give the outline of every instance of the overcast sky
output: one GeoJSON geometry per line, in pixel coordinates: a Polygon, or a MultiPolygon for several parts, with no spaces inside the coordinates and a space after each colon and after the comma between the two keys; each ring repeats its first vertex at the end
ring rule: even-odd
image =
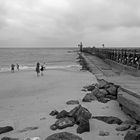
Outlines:
{"type": "Polygon", "coordinates": [[[140,46],[140,0],[0,0],[0,47],[75,47],[81,40],[85,46],[95,46],[100,47],[104,43],[106,47],[123,47],[121,46],[128,47],[126,46],[133,47],[140,46]]]}

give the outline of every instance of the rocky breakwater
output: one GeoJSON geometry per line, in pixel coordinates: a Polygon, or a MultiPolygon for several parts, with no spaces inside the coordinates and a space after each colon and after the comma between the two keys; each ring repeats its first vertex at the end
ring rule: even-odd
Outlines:
{"type": "Polygon", "coordinates": [[[88,93],[83,97],[82,101],[85,102],[90,102],[96,100],[100,101],[98,102],[106,103],[111,100],[115,100],[117,99],[118,91],[119,86],[112,83],[108,82],[103,79],[98,79],[98,84],[94,84],[87,86],[86,86],[81,90],[85,91],[89,91],[89,93],[88,93]]]}
{"type": "Polygon", "coordinates": [[[54,124],[50,126],[50,129],[54,130],[59,129],[63,129],[69,127],[71,127],[76,124],[77,126],[78,124],[77,133],[79,133],[80,134],[85,132],[89,132],[90,130],[89,119],[91,118],[92,114],[85,108],[80,105],[78,105],[78,106],[74,108],[68,112],[64,110],[63,110],[60,112],[59,112],[56,114],[56,111],[53,111],[49,114],[52,115],[50,114],[55,114],[56,116],[56,120],[57,119],[55,123],[54,124]]]}

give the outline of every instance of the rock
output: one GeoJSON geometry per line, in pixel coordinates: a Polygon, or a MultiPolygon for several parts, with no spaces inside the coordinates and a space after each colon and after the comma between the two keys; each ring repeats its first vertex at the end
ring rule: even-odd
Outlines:
{"type": "Polygon", "coordinates": [[[52,135],[51,135],[44,140],[81,140],[83,139],[78,136],[71,133],[65,132],[59,132],[61,133],[56,133],[52,135]]]}
{"type": "Polygon", "coordinates": [[[99,91],[96,95],[97,98],[101,98],[106,96],[108,94],[106,90],[104,89],[99,89],[99,91]]]}
{"type": "Polygon", "coordinates": [[[94,84],[84,87],[87,91],[91,91],[95,89],[95,85],[94,84]]]}
{"type": "Polygon", "coordinates": [[[90,119],[92,115],[88,110],[80,105],[79,110],[78,108],[77,113],[76,111],[73,117],[75,118],[77,124],[78,124],[80,119],[82,118],[86,120],[90,119]]]}
{"type": "Polygon", "coordinates": [[[75,114],[79,109],[81,106],[82,105],[79,105],[70,111],[68,116],[75,118],[76,117],[75,114]]]}
{"type": "Polygon", "coordinates": [[[97,98],[99,102],[106,103],[111,100],[109,98],[101,97],[99,98],[97,98]]]}
{"type": "Polygon", "coordinates": [[[97,79],[99,84],[98,83],[98,88],[100,88],[100,89],[105,87],[108,83],[108,82],[103,79],[97,79]]]}
{"type": "Polygon", "coordinates": [[[91,118],[96,119],[97,119],[105,122],[109,124],[116,124],[120,125],[122,122],[119,118],[111,116],[107,117],[109,116],[94,116],[91,118]]]}
{"type": "Polygon", "coordinates": [[[91,93],[87,93],[82,100],[84,102],[90,102],[98,99],[92,94],[91,93]]]}
{"type": "Polygon", "coordinates": [[[50,126],[51,131],[52,130],[56,130],[57,128],[56,124],[54,124],[50,126]]]}
{"type": "Polygon", "coordinates": [[[14,130],[14,128],[10,126],[6,126],[4,127],[0,127],[0,134],[9,132],[13,130],[14,130]]]}
{"type": "Polygon", "coordinates": [[[81,134],[82,133],[87,132],[91,131],[90,130],[89,120],[83,119],[85,118],[80,117],[79,122],[78,128],[77,129],[77,133],[81,134]]]}
{"type": "Polygon", "coordinates": [[[122,123],[124,124],[128,124],[135,125],[136,123],[137,122],[133,119],[134,120],[126,120],[122,123]]]}
{"type": "Polygon", "coordinates": [[[58,130],[59,129],[64,129],[64,128],[73,126],[75,123],[75,122],[74,118],[70,117],[65,117],[67,118],[61,118],[55,122],[55,124],[58,130]]]}
{"type": "Polygon", "coordinates": [[[112,83],[112,86],[111,84],[109,88],[106,88],[107,92],[111,95],[117,96],[117,90],[118,88],[114,85],[112,83]]]}
{"type": "Polygon", "coordinates": [[[109,134],[109,132],[101,131],[99,131],[99,136],[108,136],[109,134]]]}
{"type": "Polygon", "coordinates": [[[131,130],[136,130],[137,129],[137,125],[131,125],[130,131],[131,130]]]}
{"type": "Polygon", "coordinates": [[[140,132],[140,126],[135,129],[137,130],[135,131],[140,132]]]}
{"type": "Polygon", "coordinates": [[[57,110],[53,110],[49,115],[54,116],[58,114],[59,112],[57,110]]]}
{"type": "Polygon", "coordinates": [[[4,137],[0,139],[3,140],[19,140],[19,138],[14,138],[8,137],[4,137]]]}
{"type": "Polygon", "coordinates": [[[46,117],[42,117],[42,118],[39,119],[41,120],[46,120],[46,117]]]}
{"type": "Polygon", "coordinates": [[[123,124],[115,129],[118,131],[124,131],[128,130],[131,126],[132,125],[127,124],[123,124]]]}
{"type": "Polygon", "coordinates": [[[100,94],[100,92],[99,88],[96,88],[90,92],[95,96],[98,94],[100,94]]]}
{"type": "Polygon", "coordinates": [[[36,126],[34,127],[27,127],[22,130],[19,130],[20,133],[28,131],[30,131],[38,129],[38,127],[36,126]]]}
{"type": "Polygon", "coordinates": [[[63,110],[61,112],[57,114],[56,119],[58,119],[68,117],[69,113],[67,111],[63,110]]]}
{"type": "Polygon", "coordinates": [[[108,93],[105,89],[99,89],[99,90],[103,97],[104,96],[105,97],[108,93]]]}
{"type": "Polygon", "coordinates": [[[66,104],[68,105],[72,105],[79,104],[79,101],[77,100],[69,100],[71,101],[67,101],[66,104]]]}
{"type": "Polygon", "coordinates": [[[69,116],[73,117],[76,121],[77,121],[79,117],[85,118],[86,119],[90,119],[92,115],[88,110],[80,105],[76,107],[69,112],[69,116]]]}
{"type": "Polygon", "coordinates": [[[104,97],[108,98],[112,100],[116,100],[117,98],[117,96],[111,95],[107,95],[104,97]]]}
{"type": "Polygon", "coordinates": [[[86,92],[88,90],[85,89],[80,90],[86,92]]]}
{"type": "Polygon", "coordinates": [[[140,132],[135,131],[133,130],[129,130],[126,134],[124,138],[124,140],[140,140],[140,132]]]}

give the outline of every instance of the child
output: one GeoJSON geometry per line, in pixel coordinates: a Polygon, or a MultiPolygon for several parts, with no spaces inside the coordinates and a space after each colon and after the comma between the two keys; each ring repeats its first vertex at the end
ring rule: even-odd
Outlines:
{"type": "Polygon", "coordinates": [[[43,72],[45,68],[44,65],[41,65],[41,70],[40,68],[41,74],[41,76],[43,76],[43,72]]]}

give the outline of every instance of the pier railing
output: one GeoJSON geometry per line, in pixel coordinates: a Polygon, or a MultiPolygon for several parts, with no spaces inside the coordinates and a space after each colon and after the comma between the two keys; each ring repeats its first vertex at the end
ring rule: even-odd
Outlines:
{"type": "Polygon", "coordinates": [[[118,63],[120,63],[124,65],[131,66],[139,70],[140,70],[140,49],[136,48],[138,49],[128,48],[130,49],[126,48],[118,48],[120,49],[112,48],[98,48],[92,47],[94,48],[83,48],[83,51],[91,54],[94,54],[99,57],[103,59],[109,59],[118,63]]]}

